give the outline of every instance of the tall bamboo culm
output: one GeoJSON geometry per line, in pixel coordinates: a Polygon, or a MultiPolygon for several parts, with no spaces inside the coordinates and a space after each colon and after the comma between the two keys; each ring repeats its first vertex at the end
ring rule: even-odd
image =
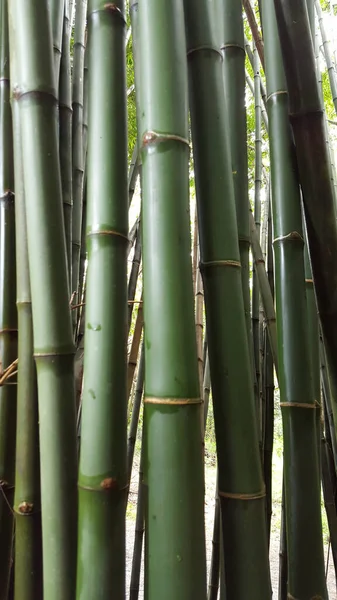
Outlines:
{"type": "Polygon", "coordinates": [[[250,357],[244,309],[234,190],[231,165],[221,52],[217,49],[214,4],[203,0],[197,4],[184,0],[188,51],[191,119],[199,225],[201,266],[205,296],[207,331],[217,447],[226,591],[229,598],[240,600],[268,597],[270,589],[268,557],[265,523],[265,495],[258,446],[257,425],[250,357]],[[251,555],[258,557],[258,565],[252,565],[251,555]]]}
{"type": "MultiPolygon", "coordinates": [[[[317,84],[314,53],[307,10],[304,0],[293,2],[289,0],[274,0],[286,78],[289,95],[289,113],[296,146],[296,152],[300,181],[302,188],[310,257],[318,309],[322,327],[328,362],[334,386],[337,390],[337,366],[334,358],[337,354],[337,272],[335,266],[335,257],[337,253],[337,228],[335,215],[334,192],[330,176],[330,167],[324,132],[324,117],[317,84]],[[321,168],[316,168],[318,161],[321,168]]],[[[333,407],[334,413],[337,418],[337,404],[334,398],[333,407]]]]}
{"type": "Polygon", "coordinates": [[[142,0],[139,4],[140,93],[140,126],[143,204],[142,210],[145,335],[145,379],[144,410],[145,444],[144,467],[146,484],[145,597],[149,600],[185,600],[189,598],[204,600],[206,593],[206,574],[203,505],[204,483],[203,479],[201,421],[201,403],[198,373],[193,303],[189,202],[189,168],[187,70],[183,7],[180,0],[142,0]]]}
{"type": "Polygon", "coordinates": [[[59,92],[59,143],[60,163],[62,187],[64,228],[65,232],[68,271],[69,289],[71,291],[72,253],[72,211],[73,207],[72,190],[72,113],[71,90],[71,69],[70,54],[71,26],[69,16],[68,0],[65,1],[62,42],[62,51],[60,67],[59,92]]]}
{"type": "MultiPolygon", "coordinates": [[[[33,327],[28,255],[26,218],[19,106],[16,98],[12,96],[12,106],[15,179],[15,218],[16,240],[17,302],[18,326],[18,378],[17,401],[16,460],[14,509],[15,515],[15,600],[42,600],[42,540],[41,517],[39,445],[38,403],[36,369],[33,353],[33,327]]],[[[13,50],[11,65],[12,76],[15,81],[15,53],[13,50]]]]}
{"type": "MultiPolygon", "coordinates": [[[[72,186],[73,202],[72,225],[72,292],[77,292],[77,301],[80,302],[79,292],[80,288],[79,276],[82,224],[83,200],[84,153],[83,136],[83,114],[84,92],[84,65],[85,43],[85,30],[87,7],[87,0],[77,0],[76,5],[74,35],[74,49],[73,66],[72,89],[72,108],[73,112],[72,123],[72,186]]],[[[75,309],[72,313],[74,326],[76,325],[77,313],[75,309]]]]}
{"type": "Polygon", "coordinates": [[[43,579],[44,597],[53,600],[61,597],[65,600],[74,599],[75,590],[77,501],[76,474],[76,439],[73,358],[74,352],[69,305],[67,263],[63,223],[60,169],[57,134],[57,107],[51,34],[47,1],[34,0],[23,5],[19,1],[11,0],[9,4],[11,41],[11,48],[15,49],[15,68],[12,79],[13,96],[18,105],[25,190],[28,248],[33,319],[34,355],[37,368],[39,407],[42,521],[43,531],[43,579]]]}
{"type": "MultiPolygon", "coordinates": [[[[0,142],[1,146],[0,161],[0,371],[1,375],[17,358],[17,350],[18,330],[16,304],[15,231],[14,176],[13,153],[12,124],[10,102],[9,58],[7,0],[1,0],[0,7],[0,142]]],[[[11,562],[13,534],[13,509],[15,469],[15,444],[17,385],[15,373],[18,367],[12,369],[14,375],[4,381],[0,388],[0,600],[7,600],[11,562]]]]}
{"type": "Polygon", "coordinates": [[[307,326],[308,318],[305,287],[304,252],[300,191],[294,166],[294,153],[288,119],[288,96],[283,67],[274,8],[272,3],[262,0],[265,48],[270,143],[275,269],[275,284],[278,337],[280,403],[282,411],[284,442],[284,477],[288,564],[288,596],[298,598],[327,597],[324,569],[320,499],[320,483],[317,451],[316,412],[319,399],[315,398],[310,374],[311,364],[307,326]]]}
{"type": "Polygon", "coordinates": [[[125,502],[127,482],[126,447],[126,422],[127,408],[126,385],[128,212],[126,108],[125,52],[125,8],[123,0],[115,4],[108,4],[101,0],[88,0],[88,88],[89,92],[87,178],[87,242],[88,262],[86,290],[84,372],[79,480],[79,525],[76,598],[83,600],[89,599],[106,600],[113,594],[116,600],[125,599],[125,502]],[[107,159],[111,167],[106,169],[107,159]]]}

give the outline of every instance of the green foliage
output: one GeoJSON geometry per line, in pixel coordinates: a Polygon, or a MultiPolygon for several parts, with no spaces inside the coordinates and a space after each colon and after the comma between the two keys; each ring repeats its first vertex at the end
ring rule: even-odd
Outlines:
{"type": "MultiPolygon", "coordinates": [[[[128,118],[128,155],[129,163],[131,160],[132,152],[137,140],[136,106],[136,100],[135,89],[128,94],[127,104],[128,118]]],[[[128,90],[134,86],[134,65],[132,49],[132,37],[131,35],[127,45],[126,56],[127,87],[128,90]]]]}

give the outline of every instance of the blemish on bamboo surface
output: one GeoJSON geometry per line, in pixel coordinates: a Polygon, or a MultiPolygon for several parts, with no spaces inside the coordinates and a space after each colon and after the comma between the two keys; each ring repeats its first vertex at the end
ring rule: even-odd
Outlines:
{"type": "Polygon", "coordinates": [[[185,138],[181,136],[174,134],[161,133],[151,130],[148,131],[143,134],[142,144],[142,148],[157,143],[161,143],[169,141],[177,141],[183,143],[189,147],[189,141],[185,138]]]}
{"type": "Polygon", "coordinates": [[[150,404],[167,405],[176,405],[180,406],[185,405],[199,404],[204,401],[200,398],[170,398],[148,397],[144,397],[144,403],[150,404]]]}

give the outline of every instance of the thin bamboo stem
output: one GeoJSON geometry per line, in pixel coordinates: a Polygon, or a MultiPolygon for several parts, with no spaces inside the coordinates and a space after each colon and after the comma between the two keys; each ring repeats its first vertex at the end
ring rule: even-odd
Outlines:
{"type": "Polygon", "coordinates": [[[1,371],[7,371],[7,376],[2,375],[2,384],[0,388],[0,600],[7,600],[12,557],[13,531],[13,512],[15,469],[15,450],[17,387],[16,369],[10,367],[17,357],[18,328],[16,304],[15,231],[14,177],[12,123],[10,100],[8,23],[7,0],[2,0],[0,6],[0,161],[0,353],[1,371]]]}
{"type": "Polygon", "coordinates": [[[34,350],[38,382],[41,471],[41,488],[43,547],[43,577],[44,597],[50,600],[60,599],[73,600],[75,593],[77,500],[76,476],[77,471],[73,356],[74,357],[69,301],[68,280],[62,208],[62,196],[57,132],[58,112],[49,18],[47,1],[34,0],[23,4],[18,0],[9,2],[11,46],[16,52],[10,54],[12,71],[12,89],[19,108],[26,206],[27,231],[33,318],[34,350]],[[17,70],[11,60],[16,56],[17,70]]]}

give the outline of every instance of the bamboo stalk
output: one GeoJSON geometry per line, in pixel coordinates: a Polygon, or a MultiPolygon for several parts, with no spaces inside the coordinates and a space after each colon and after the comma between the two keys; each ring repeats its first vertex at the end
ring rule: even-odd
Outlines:
{"type": "MultiPolygon", "coordinates": [[[[256,232],[260,243],[261,219],[261,198],[262,176],[262,148],[261,125],[261,105],[259,63],[257,51],[255,45],[253,53],[254,77],[255,120],[255,164],[254,197],[254,217],[256,232]]],[[[261,369],[260,346],[260,320],[259,316],[260,298],[257,273],[256,272],[255,263],[253,263],[253,278],[252,301],[252,329],[253,341],[254,363],[256,376],[257,392],[258,407],[260,403],[261,385],[261,369]]]]}
{"type": "MultiPolygon", "coordinates": [[[[235,0],[226,0],[222,2],[223,12],[220,19],[222,27],[221,47],[223,58],[223,70],[225,82],[225,97],[228,116],[230,149],[236,209],[241,269],[242,286],[247,333],[250,347],[252,343],[251,305],[249,281],[249,257],[250,239],[249,216],[247,136],[245,95],[245,57],[243,21],[241,4],[235,0]]],[[[251,348],[252,357],[253,361],[253,348],[251,348]]]]}
{"type": "Polygon", "coordinates": [[[282,411],[284,442],[284,476],[288,563],[288,595],[296,598],[317,596],[327,597],[325,577],[320,500],[320,475],[317,448],[316,414],[320,404],[320,398],[315,397],[311,379],[307,377],[311,367],[311,356],[309,347],[308,318],[305,284],[304,255],[304,238],[302,223],[300,190],[295,169],[291,133],[288,118],[288,97],[274,7],[272,3],[262,0],[263,11],[268,109],[270,128],[270,143],[275,269],[276,312],[278,333],[280,402],[282,411]]]}
{"type": "Polygon", "coordinates": [[[13,529],[13,511],[15,468],[15,445],[17,390],[16,368],[11,370],[10,366],[17,357],[18,327],[16,305],[15,232],[14,178],[12,124],[10,102],[9,57],[7,0],[2,0],[0,6],[0,146],[1,150],[0,155],[0,352],[1,372],[7,369],[7,376],[2,376],[2,384],[0,388],[0,600],[7,600],[12,557],[13,529]]]}
{"type": "MultiPolygon", "coordinates": [[[[73,112],[72,125],[72,184],[73,206],[72,229],[72,292],[79,292],[79,276],[83,204],[83,181],[85,161],[84,162],[83,123],[84,82],[85,27],[87,7],[87,0],[77,0],[76,5],[74,36],[73,77],[72,80],[72,108],[73,112]]],[[[77,311],[73,311],[72,315],[74,327],[76,326],[77,318],[77,311]]]]}
{"type": "MultiPolygon", "coordinates": [[[[265,398],[266,404],[265,408],[264,431],[264,454],[263,459],[264,479],[266,487],[266,505],[267,533],[269,544],[270,542],[271,523],[272,511],[272,469],[273,449],[274,427],[274,367],[273,356],[269,336],[265,335],[265,362],[264,369],[265,391],[265,398]]],[[[269,194],[269,199],[267,245],[267,263],[268,279],[272,297],[274,297],[274,268],[273,263],[272,230],[270,196],[269,194]]]]}
{"type": "MultiPolygon", "coordinates": [[[[142,334],[144,321],[143,312],[143,304],[141,303],[139,304],[136,321],[134,331],[128,362],[127,371],[127,398],[131,398],[130,397],[135,370],[136,370],[138,353],[142,334]]],[[[143,293],[141,296],[141,300],[142,302],[143,297],[143,293]]]]}
{"type": "Polygon", "coordinates": [[[277,377],[279,377],[278,362],[277,335],[276,322],[276,317],[273,298],[265,267],[265,262],[263,257],[263,253],[261,248],[256,230],[254,218],[252,212],[250,212],[251,242],[253,258],[255,263],[256,270],[259,280],[259,285],[265,320],[268,332],[275,369],[277,377]]]}
{"type": "Polygon", "coordinates": [[[265,501],[258,445],[256,413],[254,403],[253,382],[244,308],[234,191],[229,143],[226,134],[228,127],[222,67],[222,56],[217,50],[214,7],[208,2],[202,1],[197,4],[185,0],[185,12],[189,67],[191,121],[199,223],[201,265],[205,298],[208,346],[211,373],[219,474],[219,490],[221,510],[227,597],[238,599],[268,597],[270,585],[265,526],[265,501]],[[258,560],[253,569],[250,558],[253,554],[258,560]]]}
{"type": "Polygon", "coordinates": [[[138,600],[139,596],[141,564],[145,526],[144,518],[145,508],[145,485],[143,481],[144,444],[144,433],[143,436],[141,456],[139,470],[139,478],[137,498],[137,509],[135,527],[135,537],[132,562],[130,585],[129,600],[138,600]]]}
{"type": "Polygon", "coordinates": [[[73,356],[74,352],[70,315],[65,240],[63,222],[61,185],[57,133],[57,108],[51,36],[47,3],[36,0],[23,4],[16,0],[9,3],[11,28],[11,47],[15,48],[17,71],[12,82],[13,95],[18,102],[22,145],[29,259],[33,317],[34,350],[38,381],[40,445],[41,459],[41,488],[43,543],[43,576],[44,596],[50,600],[58,598],[73,600],[75,592],[76,530],[77,515],[75,409],[73,356]]]}
{"type": "Polygon", "coordinates": [[[54,72],[54,81],[55,89],[58,93],[59,87],[60,63],[61,63],[62,45],[63,21],[64,14],[65,0],[48,0],[52,34],[53,48],[54,72]]]}
{"type": "MultiPolygon", "coordinates": [[[[274,0],[289,95],[289,112],[296,145],[296,151],[303,196],[311,262],[317,302],[329,362],[336,389],[337,377],[336,363],[334,358],[337,354],[337,317],[335,256],[337,255],[337,232],[333,189],[329,175],[329,161],[324,136],[324,126],[322,109],[317,86],[314,55],[307,12],[304,0],[293,2],[286,0],[274,0]]],[[[336,405],[334,402],[334,411],[337,417],[336,405]]]]}
{"type": "Polygon", "coordinates": [[[140,410],[144,384],[144,367],[145,357],[144,344],[142,344],[138,370],[137,382],[135,390],[134,400],[133,403],[131,420],[129,428],[128,437],[127,459],[128,467],[128,481],[130,485],[132,471],[134,452],[137,434],[137,426],[138,428],[140,410]]]}
{"type": "Polygon", "coordinates": [[[71,151],[72,141],[72,116],[71,91],[70,41],[71,30],[68,7],[68,0],[66,0],[65,4],[63,24],[62,47],[62,54],[60,64],[59,99],[59,125],[60,163],[62,187],[64,227],[65,232],[69,285],[69,289],[71,289],[71,282],[72,260],[71,256],[72,242],[72,155],[71,151]]]}
{"type": "MultiPolygon", "coordinates": [[[[267,132],[268,132],[268,117],[265,105],[265,103],[266,97],[265,99],[264,97],[263,102],[261,109],[261,116],[267,132]]],[[[254,97],[254,84],[248,72],[246,70],[246,81],[251,92],[253,97],[254,97]]],[[[262,87],[263,83],[261,81],[261,89],[262,87]]],[[[263,89],[264,91],[264,86],[263,89]]]]}
{"type": "MultiPolygon", "coordinates": [[[[16,459],[14,508],[15,514],[15,600],[42,600],[42,543],[39,452],[38,405],[36,370],[33,355],[33,331],[31,297],[27,245],[27,235],[21,139],[18,102],[12,97],[12,106],[14,142],[15,189],[16,264],[17,268],[17,305],[19,337],[18,342],[18,362],[16,459]]],[[[12,61],[11,70],[12,76],[16,68],[12,61]]]]}
{"type": "Polygon", "coordinates": [[[137,283],[139,275],[141,259],[141,235],[140,228],[141,224],[139,219],[137,230],[135,244],[133,260],[128,284],[128,302],[129,300],[128,309],[128,330],[130,330],[131,323],[132,317],[133,305],[133,301],[135,297],[137,283]]]}
{"type": "Polygon", "coordinates": [[[206,570],[203,507],[203,489],[202,442],[200,422],[201,407],[198,374],[193,302],[189,201],[189,163],[186,53],[183,8],[180,0],[142,0],[139,6],[140,92],[140,113],[139,126],[142,160],[142,195],[143,252],[145,343],[145,392],[144,425],[146,429],[145,442],[145,469],[147,484],[145,562],[145,597],[149,600],[193,599],[204,600],[206,592],[206,570]]]}
{"type": "Polygon", "coordinates": [[[264,57],[264,43],[257,24],[254,11],[251,5],[250,0],[243,0],[243,5],[249,24],[253,37],[259,56],[260,60],[263,70],[265,70],[264,57]]]}
{"type": "Polygon", "coordinates": [[[127,317],[127,265],[128,231],[126,104],[125,45],[125,8],[123,0],[113,4],[98,0],[88,0],[88,67],[89,115],[87,171],[88,184],[87,199],[87,240],[88,262],[86,290],[86,323],[79,479],[79,526],[76,598],[106,600],[113,594],[116,600],[125,599],[125,504],[127,480],[126,447],[127,413],[126,379],[127,317]]]}

